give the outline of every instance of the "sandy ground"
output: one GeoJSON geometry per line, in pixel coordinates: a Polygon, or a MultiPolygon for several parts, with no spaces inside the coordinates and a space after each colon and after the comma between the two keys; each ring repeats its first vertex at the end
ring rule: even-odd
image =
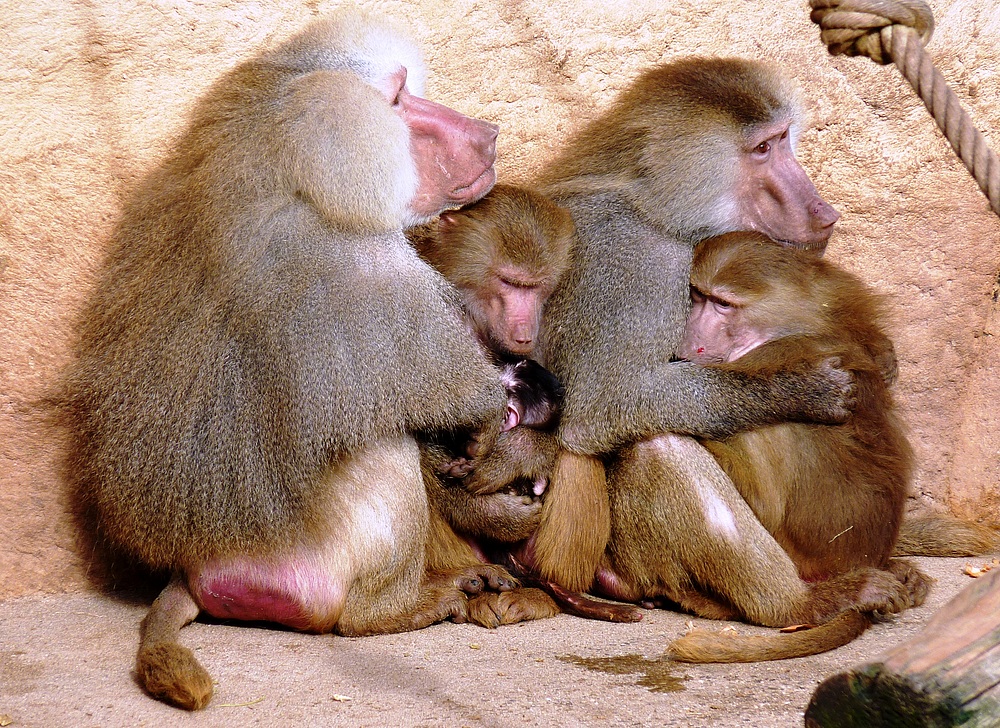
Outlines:
{"type": "MultiPolygon", "coordinates": [[[[305,635],[276,629],[195,622],[182,636],[217,682],[214,700],[205,711],[191,715],[148,698],[131,675],[138,627],[147,604],[106,595],[35,596],[0,602],[0,726],[28,727],[161,726],[693,726],[770,728],[802,725],[802,714],[817,684],[829,675],[869,659],[917,633],[935,611],[972,580],[961,572],[965,563],[984,563],[982,559],[917,559],[937,581],[926,605],[875,627],[849,646],[823,655],[775,663],[694,666],[673,663],[661,657],[666,642],[684,632],[690,617],[661,610],[647,612],[640,623],[628,625],[602,623],[566,616],[492,630],[447,623],[409,634],[362,638],[305,635]]],[[[703,626],[720,627],[724,624],[694,620],[703,626]]],[[[755,631],[739,624],[740,632],[755,631]]]]}

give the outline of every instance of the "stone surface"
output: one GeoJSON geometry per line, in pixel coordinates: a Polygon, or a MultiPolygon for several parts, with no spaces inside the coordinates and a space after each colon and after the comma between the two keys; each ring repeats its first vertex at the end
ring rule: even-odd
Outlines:
{"type": "MultiPolygon", "coordinates": [[[[816,686],[826,677],[868,660],[917,633],[943,604],[973,581],[961,573],[964,560],[919,559],[920,566],[937,580],[926,605],[873,628],[844,648],[808,658],[746,665],[692,665],[673,663],[662,656],[668,642],[686,631],[689,617],[662,610],[649,611],[639,624],[607,624],[567,616],[487,630],[471,625],[441,624],[415,632],[353,639],[228,624],[196,623],[182,631],[181,642],[191,649],[216,681],[214,699],[203,712],[187,714],[146,697],[131,672],[146,600],[88,594],[23,596],[0,603],[0,725],[7,715],[12,728],[62,728],[132,726],[291,726],[500,728],[510,726],[566,727],[789,728],[802,725],[803,713],[816,686]]],[[[693,620],[700,629],[720,629],[724,623],[693,620]]],[[[769,631],[736,624],[739,633],[764,633],[769,631]]]]}
{"type": "MultiPolygon", "coordinates": [[[[823,194],[844,214],[828,253],[891,298],[895,313],[893,332],[900,361],[899,395],[919,459],[914,506],[944,508],[1000,526],[1000,433],[997,308],[1000,223],[899,72],[861,58],[829,58],[801,0],[780,0],[770,4],[691,0],[642,0],[614,5],[594,0],[384,0],[362,2],[408,21],[424,45],[431,74],[429,96],[502,125],[498,166],[503,180],[528,180],[570,131],[595,115],[647,65],[686,54],[730,54],[774,59],[803,84],[812,126],[801,136],[801,158],[823,194]]],[[[70,356],[74,316],[91,285],[125,192],[164,152],[197,95],[217,76],[260,46],[286,37],[335,3],[306,0],[190,2],[186,0],[39,0],[0,0],[0,599],[38,592],[78,591],[85,583],[62,504],[59,434],[45,423],[43,399],[70,356]]],[[[990,0],[935,0],[937,31],[928,49],[978,124],[1000,149],[1000,8],[990,0]]]]}

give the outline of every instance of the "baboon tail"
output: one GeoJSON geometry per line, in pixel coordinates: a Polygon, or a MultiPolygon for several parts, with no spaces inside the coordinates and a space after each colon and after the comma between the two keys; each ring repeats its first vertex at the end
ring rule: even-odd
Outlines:
{"type": "Polygon", "coordinates": [[[901,556],[933,556],[942,557],[975,556],[991,552],[1000,548],[1000,532],[983,525],[963,520],[949,515],[934,514],[915,518],[904,518],[893,554],[901,556]]]}
{"type": "Polygon", "coordinates": [[[818,654],[845,645],[859,636],[870,626],[871,620],[868,615],[854,610],[849,610],[841,613],[828,622],[813,628],[787,634],[776,634],[760,636],[739,636],[701,630],[693,631],[670,644],[667,651],[668,656],[677,661],[696,663],[714,663],[753,662],[784,659],[818,654]]]}
{"type": "Polygon", "coordinates": [[[136,673],[139,682],[151,696],[170,704],[188,710],[197,710],[205,707],[212,697],[213,689],[212,679],[190,651],[178,642],[180,630],[197,616],[199,610],[182,577],[176,576],[164,589],[153,604],[141,625],[140,644],[136,659],[136,673]]]}

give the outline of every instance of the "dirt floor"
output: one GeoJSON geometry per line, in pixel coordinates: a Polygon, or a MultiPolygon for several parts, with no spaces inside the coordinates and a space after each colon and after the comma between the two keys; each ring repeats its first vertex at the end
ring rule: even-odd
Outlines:
{"type": "MultiPolygon", "coordinates": [[[[626,625],[595,622],[567,616],[490,630],[467,625],[443,624],[408,634],[353,639],[226,624],[194,623],[182,635],[218,683],[212,703],[201,713],[189,714],[149,699],[136,684],[131,673],[139,623],[148,604],[105,595],[35,596],[0,602],[0,726],[74,727],[153,726],[693,726],[770,728],[802,725],[803,712],[817,684],[829,675],[867,660],[917,633],[935,611],[972,580],[961,572],[965,564],[986,563],[980,559],[917,559],[937,581],[927,604],[870,630],[853,644],[824,655],[775,663],[695,666],[673,663],[661,657],[665,643],[684,632],[690,617],[660,610],[647,612],[641,623],[626,625]]],[[[725,624],[693,620],[701,626],[719,628],[725,624]]],[[[755,629],[738,625],[740,633],[755,629]]]]}

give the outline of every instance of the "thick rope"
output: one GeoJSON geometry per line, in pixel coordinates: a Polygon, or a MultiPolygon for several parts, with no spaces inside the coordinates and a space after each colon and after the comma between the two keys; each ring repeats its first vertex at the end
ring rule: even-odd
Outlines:
{"type": "Polygon", "coordinates": [[[821,27],[821,38],[832,55],[866,55],[879,64],[894,63],[918,94],[955,151],[982,189],[995,213],[1000,217],[1000,159],[988,146],[984,136],[974,126],[970,118],[924,49],[933,31],[933,15],[924,0],[810,0],[812,20],[821,27]]]}

